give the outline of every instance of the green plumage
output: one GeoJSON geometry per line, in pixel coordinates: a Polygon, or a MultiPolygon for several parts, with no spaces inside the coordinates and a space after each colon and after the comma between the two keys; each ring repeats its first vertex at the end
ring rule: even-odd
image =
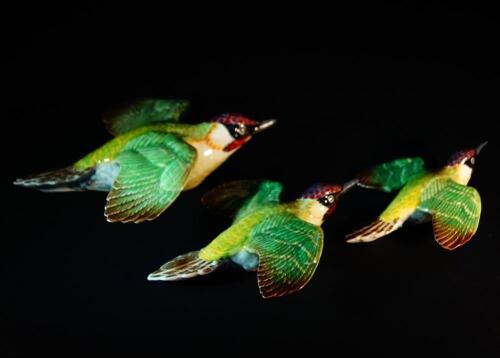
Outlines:
{"type": "Polygon", "coordinates": [[[152,132],[161,133],[167,133],[176,135],[182,139],[203,140],[209,132],[211,128],[211,123],[202,123],[193,125],[182,123],[158,122],[160,123],[153,123],[137,128],[131,130],[125,133],[118,135],[99,148],[88,154],[73,164],[74,167],[81,170],[93,167],[98,164],[107,161],[114,160],[126,147],[129,142],[144,135],[152,132]]]}
{"type": "Polygon", "coordinates": [[[278,182],[268,181],[263,181],[260,185],[258,191],[251,197],[247,199],[238,211],[235,217],[234,222],[235,222],[244,217],[263,206],[269,204],[278,204],[280,201],[280,196],[283,189],[282,184],[278,182]]]}
{"type": "Polygon", "coordinates": [[[104,118],[104,122],[114,138],[66,168],[17,179],[13,184],[44,191],[56,192],[73,191],[100,191],[109,192],[105,213],[108,221],[133,222],[137,223],[147,220],[153,220],[167,208],[177,197],[181,191],[193,189],[202,183],[207,177],[256,134],[272,126],[277,121],[273,120],[259,122],[240,114],[226,113],[213,118],[209,121],[197,124],[178,123],[180,116],[187,108],[189,102],[181,100],[146,99],[136,101],[109,113],[104,118]]]}
{"type": "Polygon", "coordinates": [[[188,110],[189,102],[185,100],[159,99],[143,99],[130,102],[128,104],[106,114],[103,118],[106,127],[111,134],[116,135],[122,134],[134,129],[156,122],[177,122],[184,111],[188,110]]]}
{"type": "Polygon", "coordinates": [[[432,213],[433,225],[436,241],[442,246],[447,249],[454,249],[470,240],[477,230],[479,223],[481,211],[481,200],[478,192],[474,188],[458,184],[448,179],[436,194],[430,195],[423,193],[423,197],[429,197],[421,202],[419,209],[432,213]]]}
{"type": "Polygon", "coordinates": [[[243,249],[246,243],[251,236],[253,228],[268,217],[288,214],[291,210],[287,205],[277,204],[270,204],[268,205],[263,205],[256,210],[243,217],[241,217],[236,221],[227,229],[218,236],[208,245],[200,251],[200,257],[208,261],[222,259],[220,258],[228,257],[243,249]]]}
{"type": "Polygon", "coordinates": [[[150,132],[134,139],[127,144],[124,149],[116,158],[120,166],[120,172],[107,199],[105,214],[109,221],[135,222],[154,219],[164,211],[179,196],[196,156],[196,150],[173,134],[150,132]]]}
{"type": "MultiPolygon", "coordinates": [[[[108,130],[116,136],[103,145],[66,168],[16,180],[14,184],[46,191],[60,191],[93,190],[109,192],[105,212],[108,221],[134,222],[138,223],[147,220],[152,220],[162,213],[177,197],[182,190],[196,186],[214,169],[216,165],[204,170],[202,161],[198,161],[196,145],[205,141],[214,128],[214,124],[210,122],[195,124],[178,123],[181,113],[186,110],[189,102],[182,100],[145,99],[136,101],[109,113],[103,119],[108,130]]],[[[209,161],[213,158],[205,157],[209,161]]]]}
{"type": "Polygon", "coordinates": [[[258,285],[263,297],[277,297],[299,290],[307,284],[312,277],[318,265],[323,246],[323,232],[319,227],[306,222],[289,213],[267,217],[254,227],[249,236],[245,246],[257,253],[259,257],[258,278],[258,285]]]}
{"type": "Polygon", "coordinates": [[[212,211],[224,216],[235,218],[240,213],[244,213],[246,205],[253,200],[258,201],[263,201],[257,198],[265,198],[269,195],[274,195],[274,199],[270,201],[278,203],[282,187],[280,183],[270,181],[254,180],[239,180],[225,183],[218,186],[207,192],[202,198],[202,203],[212,211]],[[266,190],[268,187],[270,190],[266,190]]]}
{"type": "Polygon", "coordinates": [[[297,291],[306,285],[312,277],[319,263],[323,245],[323,232],[320,227],[301,219],[301,215],[306,213],[316,200],[308,199],[301,199],[288,204],[279,204],[279,197],[283,187],[279,182],[266,181],[258,183],[254,181],[240,181],[222,185],[209,193],[203,200],[210,207],[221,205],[228,208],[225,202],[240,202],[241,206],[235,217],[232,225],[209,244],[198,252],[182,255],[170,261],[148,277],[152,280],[179,280],[211,272],[223,260],[232,259],[246,267],[244,263],[237,261],[236,257],[249,259],[258,258],[256,265],[250,267],[257,270],[259,290],[264,298],[276,297],[297,291]],[[255,192],[243,201],[242,192],[249,194],[251,190],[255,192]],[[227,193],[222,201],[217,194],[227,193]]]}
{"type": "Polygon", "coordinates": [[[391,162],[384,163],[376,166],[361,175],[360,176],[360,184],[367,187],[376,188],[388,192],[400,189],[411,179],[417,175],[425,172],[424,163],[423,159],[419,157],[411,158],[398,159],[391,162]]]}
{"type": "MultiPolygon", "coordinates": [[[[377,219],[369,225],[348,235],[348,242],[352,243],[373,241],[390,233],[400,228],[408,218],[425,218],[422,214],[429,214],[432,218],[434,232],[436,241],[445,249],[453,250],[469,241],[475,233],[479,224],[481,205],[480,197],[476,189],[467,186],[472,170],[465,162],[468,158],[464,157],[461,161],[451,165],[445,166],[442,170],[429,172],[424,170],[423,160],[419,158],[407,159],[401,159],[376,166],[359,178],[359,182],[362,186],[379,188],[386,191],[391,191],[402,187],[399,193],[377,219]]],[[[462,153],[475,153],[471,151],[462,153]]]]}
{"type": "Polygon", "coordinates": [[[199,258],[208,261],[217,261],[224,258],[228,258],[241,250],[245,250],[254,253],[259,257],[258,273],[258,282],[261,293],[265,298],[281,296],[299,290],[306,285],[312,277],[319,262],[323,245],[323,231],[319,226],[313,225],[301,219],[297,216],[307,203],[301,200],[291,204],[275,204],[281,190],[281,183],[267,182],[261,186],[260,190],[244,205],[238,214],[233,225],[222,233],[207,246],[200,251],[199,258]]]}

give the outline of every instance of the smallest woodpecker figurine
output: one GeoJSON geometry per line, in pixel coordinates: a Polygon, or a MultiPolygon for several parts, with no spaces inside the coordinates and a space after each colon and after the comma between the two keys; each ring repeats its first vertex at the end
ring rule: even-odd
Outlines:
{"type": "Polygon", "coordinates": [[[459,151],[452,155],[446,166],[439,170],[431,171],[424,170],[424,161],[420,157],[414,158],[401,159],[379,165],[364,173],[359,178],[359,184],[364,187],[380,189],[387,192],[401,189],[396,197],[373,223],[347,236],[349,243],[371,242],[387,235],[397,230],[408,220],[418,223],[432,220],[435,239],[444,249],[453,250],[467,243],[475,234],[479,224],[481,209],[481,201],[480,196],[476,189],[467,185],[471,177],[476,162],[476,158],[488,142],[483,142],[479,147],[459,151]]]}
{"type": "Polygon", "coordinates": [[[303,288],[312,277],[318,265],[323,247],[323,233],[321,226],[326,217],[333,212],[341,195],[354,186],[354,181],[343,186],[335,184],[318,184],[311,187],[298,199],[290,203],[280,203],[279,199],[282,189],[282,184],[272,181],[239,181],[228,183],[216,188],[203,197],[203,201],[208,206],[228,213],[235,207],[239,207],[231,227],[224,231],[208,245],[200,250],[181,255],[168,262],[148,276],[148,280],[177,281],[211,273],[225,261],[230,260],[249,271],[257,271],[258,283],[261,295],[265,298],[278,297],[295,292],[303,288]]]}

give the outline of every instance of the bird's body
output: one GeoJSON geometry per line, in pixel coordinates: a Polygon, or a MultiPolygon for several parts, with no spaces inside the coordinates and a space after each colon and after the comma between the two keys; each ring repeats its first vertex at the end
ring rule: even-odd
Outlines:
{"type": "Polygon", "coordinates": [[[204,260],[212,261],[230,257],[234,255],[238,255],[239,251],[245,250],[245,245],[251,236],[252,229],[267,217],[286,215],[287,211],[285,205],[281,204],[268,204],[258,208],[253,212],[240,219],[227,229],[220,234],[208,245],[200,250],[199,257],[204,260]]]}
{"type": "Polygon", "coordinates": [[[251,135],[271,125],[273,121],[258,123],[243,116],[230,114],[222,115],[211,121],[194,124],[178,123],[179,116],[187,105],[184,101],[162,100],[144,100],[136,103],[128,108],[105,119],[109,131],[116,136],[104,145],[88,154],[70,166],[62,169],[18,180],[13,184],[50,192],[92,190],[109,192],[105,213],[108,221],[139,222],[156,218],[176,199],[180,192],[196,187],[231,155],[250,139],[251,135]],[[236,139],[234,131],[235,127],[245,132],[236,139]]]}
{"type": "Polygon", "coordinates": [[[398,229],[409,219],[419,223],[432,218],[436,239],[441,246],[448,249],[453,249],[466,243],[476,232],[480,214],[481,204],[479,195],[474,188],[467,186],[472,174],[473,159],[470,165],[465,162],[475,157],[481,149],[460,152],[461,157],[454,159],[445,167],[436,171],[428,171],[424,169],[422,159],[418,158],[401,159],[375,167],[370,171],[362,175],[359,183],[363,186],[377,188],[387,191],[401,189],[397,195],[375,222],[347,236],[350,243],[367,242],[373,241],[398,229]]]}
{"type": "MultiPolygon", "coordinates": [[[[329,197],[330,201],[327,206],[318,201],[317,197],[304,197],[289,203],[279,203],[279,197],[282,187],[278,182],[263,181],[259,186],[257,192],[248,198],[238,211],[232,225],[201,250],[182,255],[168,262],[157,271],[151,274],[147,279],[170,281],[184,279],[213,272],[223,261],[231,260],[249,271],[257,270],[259,287],[263,297],[275,297],[297,291],[304,287],[311,278],[319,262],[323,245],[323,233],[321,225],[325,217],[332,212],[336,202],[333,197],[342,191],[341,186],[325,186],[320,195],[329,197]]],[[[231,199],[230,195],[226,195],[224,200],[231,199]]],[[[227,190],[228,185],[222,189],[227,190]]]]}
{"type": "Polygon", "coordinates": [[[79,170],[86,170],[92,167],[96,172],[93,179],[84,189],[89,190],[110,191],[115,180],[118,174],[118,170],[113,170],[118,164],[115,159],[122,151],[126,150],[128,142],[148,133],[165,133],[172,134],[181,139],[195,149],[196,153],[196,158],[184,185],[183,191],[191,189],[199,185],[203,180],[223,163],[236,149],[228,152],[219,146],[207,140],[210,136],[210,132],[217,130],[216,125],[212,123],[191,124],[177,123],[161,123],[159,124],[144,126],[119,135],[73,164],[73,167],[79,170]],[[95,185],[94,181],[104,184],[102,185],[95,185]]]}
{"type": "Polygon", "coordinates": [[[401,221],[401,224],[413,215],[417,215],[422,211],[426,210],[420,207],[421,203],[436,195],[446,181],[449,180],[462,185],[467,185],[470,178],[470,173],[464,176],[461,168],[452,168],[446,167],[438,171],[432,172],[425,171],[416,175],[411,179],[407,183],[380,216],[381,219],[387,222],[397,222],[401,221]]]}
{"type": "Polygon", "coordinates": [[[157,123],[150,125],[145,125],[117,135],[102,146],[88,154],[73,164],[76,169],[85,169],[114,160],[126,147],[129,142],[149,132],[168,133],[176,135],[184,140],[195,141],[203,141],[207,136],[212,127],[211,123],[192,124],[178,123],[157,123]]]}
{"type": "Polygon", "coordinates": [[[309,199],[297,200],[296,202],[283,204],[271,204],[263,205],[239,220],[233,225],[222,233],[207,246],[200,250],[200,258],[211,261],[236,256],[243,250],[248,252],[252,250],[245,246],[252,236],[252,230],[266,219],[273,218],[293,217],[311,225],[318,226],[316,221],[309,222],[306,218],[313,218],[311,212],[315,210],[316,202],[309,199]]]}

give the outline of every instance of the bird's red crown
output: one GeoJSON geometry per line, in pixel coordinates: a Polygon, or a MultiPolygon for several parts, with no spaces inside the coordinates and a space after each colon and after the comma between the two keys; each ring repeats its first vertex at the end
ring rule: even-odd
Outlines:
{"type": "Polygon", "coordinates": [[[342,191],[343,188],[342,185],[332,184],[319,183],[314,185],[309,188],[302,194],[301,199],[320,199],[330,194],[336,194],[342,191]]]}
{"type": "Polygon", "coordinates": [[[235,113],[226,113],[218,116],[212,119],[213,122],[217,122],[226,125],[236,125],[241,124],[249,126],[255,126],[259,124],[258,122],[247,117],[241,114],[235,113]]]}

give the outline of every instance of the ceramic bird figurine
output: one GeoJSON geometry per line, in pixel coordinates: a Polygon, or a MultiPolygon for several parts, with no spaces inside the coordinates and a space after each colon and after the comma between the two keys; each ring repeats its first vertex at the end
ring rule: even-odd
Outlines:
{"type": "Polygon", "coordinates": [[[105,126],[115,137],[101,147],[66,168],[16,180],[13,184],[43,191],[52,192],[93,190],[109,192],[105,209],[105,216],[109,222],[133,222],[138,223],[158,217],[177,198],[181,191],[191,189],[197,186],[229,157],[256,134],[272,126],[276,120],[258,122],[239,114],[223,114],[210,121],[197,124],[179,123],[179,118],[189,105],[187,101],[175,100],[145,99],[133,102],[129,105],[104,117],[105,126]]]}
{"type": "Polygon", "coordinates": [[[318,265],[323,247],[323,233],[321,226],[326,217],[334,211],[340,196],[353,186],[353,182],[345,185],[318,184],[308,189],[299,199],[289,203],[280,203],[281,184],[273,181],[253,182],[240,181],[223,185],[210,192],[203,198],[208,207],[230,208],[228,202],[245,200],[238,211],[231,226],[214,239],[210,244],[200,250],[181,255],[168,262],[147,277],[151,280],[172,281],[187,279],[212,272],[228,259],[250,271],[257,271],[258,283],[261,295],[265,298],[278,297],[295,292],[303,288],[312,277],[318,265]]]}
{"type": "Polygon", "coordinates": [[[471,177],[477,156],[487,143],[486,141],[474,149],[463,150],[453,154],[444,168],[436,171],[425,171],[423,159],[417,158],[401,159],[376,166],[359,177],[359,184],[362,186],[381,189],[388,192],[401,189],[397,196],[373,223],[347,236],[349,243],[370,242],[387,235],[401,227],[405,221],[410,220],[419,223],[432,220],[435,239],[444,249],[452,250],[468,242],[475,234],[479,224],[481,209],[481,199],[476,189],[467,185],[471,177]]]}

